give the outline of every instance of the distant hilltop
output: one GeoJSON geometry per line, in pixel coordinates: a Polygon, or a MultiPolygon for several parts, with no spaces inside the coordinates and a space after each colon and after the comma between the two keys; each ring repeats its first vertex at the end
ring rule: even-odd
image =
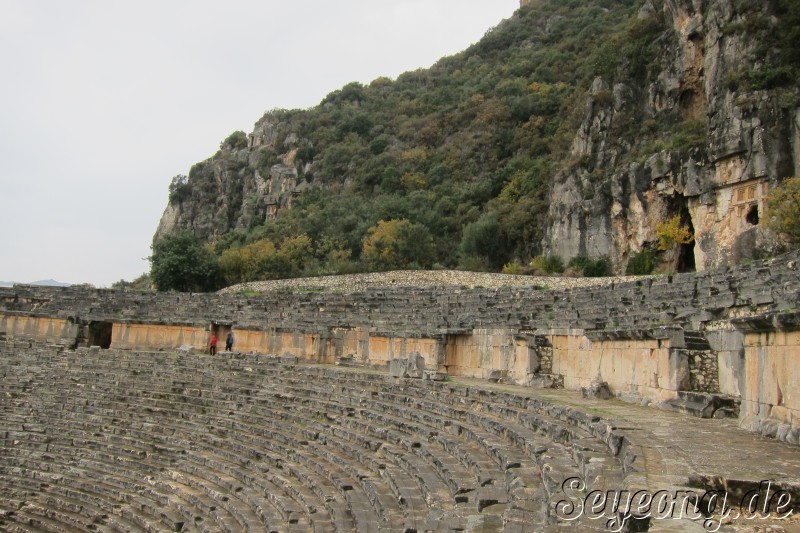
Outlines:
{"type": "MultiPolygon", "coordinates": [[[[52,279],[48,279],[46,280],[41,280],[28,283],[24,283],[27,285],[45,286],[62,287],[68,287],[73,284],[60,282],[52,279]]],[[[11,287],[16,284],[19,284],[19,282],[8,282],[0,281],[0,287],[11,287]]]]}

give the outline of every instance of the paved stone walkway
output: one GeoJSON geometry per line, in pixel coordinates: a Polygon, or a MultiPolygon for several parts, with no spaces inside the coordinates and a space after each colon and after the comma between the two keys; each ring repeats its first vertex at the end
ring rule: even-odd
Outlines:
{"type": "MultiPolygon", "coordinates": [[[[692,489],[702,492],[709,488],[729,488],[742,497],[750,490],[759,490],[761,481],[768,481],[790,492],[794,508],[800,508],[800,447],[765,438],[739,428],[733,419],[703,419],[616,400],[600,400],[583,398],[575,391],[539,389],[500,384],[489,384],[483,380],[463,378],[452,378],[453,383],[462,383],[471,387],[489,389],[534,397],[569,406],[586,413],[597,415],[613,422],[635,445],[640,459],[639,470],[645,472],[645,488],[652,494],[664,490],[671,493],[677,490],[692,489]]],[[[719,531],[756,532],[800,532],[800,512],[795,511],[788,519],[778,519],[774,516],[729,517],[717,525],[719,531]]],[[[714,523],[704,528],[698,523],[686,523],[669,520],[651,527],[650,531],[693,531],[714,530],[714,523]]]]}

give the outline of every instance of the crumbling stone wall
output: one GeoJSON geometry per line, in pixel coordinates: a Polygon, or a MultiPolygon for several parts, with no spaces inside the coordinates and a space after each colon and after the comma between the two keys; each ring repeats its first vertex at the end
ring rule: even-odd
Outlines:
{"type": "Polygon", "coordinates": [[[702,392],[715,393],[720,392],[719,383],[719,371],[717,354],[710,351],[701,351],[691,350],[686,352],[688,358],[689,378],[689,390],[702,392]]]}

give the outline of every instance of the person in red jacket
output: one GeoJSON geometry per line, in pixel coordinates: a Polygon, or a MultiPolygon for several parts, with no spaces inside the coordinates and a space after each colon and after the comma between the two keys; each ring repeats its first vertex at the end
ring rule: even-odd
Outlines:
{"type": "Polygon", "coordinates": [[[215,356],[217,344],[217,338],[215,333],[212,333],[210,344],[210,354],[215,356]]]}

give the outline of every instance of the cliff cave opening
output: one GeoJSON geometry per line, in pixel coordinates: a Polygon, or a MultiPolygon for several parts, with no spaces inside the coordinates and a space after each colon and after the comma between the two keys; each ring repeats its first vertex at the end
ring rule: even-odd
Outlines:
{"type": "MultiPolygon", "coordinates": [[[[695,247],[695,240],[693,239],[690,243],[681,244],[678,253],[676,271],[681,273],[692,272],[696,272],[695,247]]],[[[688,228],[693,237],[695,233],[695,229],[693,225],[691,216],[688,210],[685,206],[681,211],[681,220],[688,228]]]]}

